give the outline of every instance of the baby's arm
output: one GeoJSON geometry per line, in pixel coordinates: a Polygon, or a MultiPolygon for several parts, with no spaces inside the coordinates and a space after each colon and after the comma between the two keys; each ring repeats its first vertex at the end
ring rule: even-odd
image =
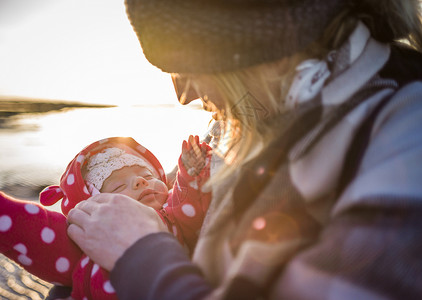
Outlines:
{"type": "Polygon", "coordinates": [[[199,144],[199,138],[191,136],[188,141],[183,141],[182,152],[179,161],[179,168],[173,188],[171,196],[169,198],[168,205],[165,209],[168,218],[172,224],[173,233],[178,237],[179,241],[186,245],[192,250],[197,240],[199,231],[202,225],[203,220],[211,199],[211,193],[203,190],[203,186],[209,177],[211,156],[211,148],[205,143],[199,144]]]}
{"type": "Polygon", "coordinates": [[[77,299],[90,299],[113,300],[117,299],[114,291],[108,279],[109,274],[86,257],[73,241],[68,238],[66,217],[60,213],[48,210],[44,207],[31,201],[25,201],[14,199],[0,192],[0,252],[18,263],[28,271],[44,280],[53,283],[72,287],[72,298],[77,299]]]}
{"type": "Polygon", "coordinates": [[[68,286],[72,286],[72,273],[82,254],[81,250],[70,239],[67,234],[67,225],[66,218],[62,213],[47,210],[39,204],[31,201],[24,201],[15,199],[0,192],[0,252],[18,263],[28,271],[44,280],[68,286]]]}

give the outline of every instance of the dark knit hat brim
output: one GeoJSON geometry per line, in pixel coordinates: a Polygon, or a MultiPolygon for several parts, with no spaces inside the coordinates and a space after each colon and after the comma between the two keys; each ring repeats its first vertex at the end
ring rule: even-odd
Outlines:
{"type": "Polygon", "coordinates": [[[154,65],[166,72],[175,73],[207,73],[229,71],[279,59],[302,50],[312,42],[321,36],[325,28],[346,4],[347,0],[200,0],[126,0],[127,12],[132,25],[139,39],[146,58],[154,65]]]}

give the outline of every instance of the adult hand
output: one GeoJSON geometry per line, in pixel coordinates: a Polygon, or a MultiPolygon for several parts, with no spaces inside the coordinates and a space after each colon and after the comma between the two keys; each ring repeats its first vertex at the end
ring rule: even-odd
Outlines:
{"type": "Polygon", "coordinates": [[[102,193],[80,203],[68,213],[68,234],[84,252],[94,261],[108,271],[112,270],[116,262],[131,245],[141,238],[149,234],[167,230],[168,229],[155,210],[136,201],[124,195],[102,193]]]}

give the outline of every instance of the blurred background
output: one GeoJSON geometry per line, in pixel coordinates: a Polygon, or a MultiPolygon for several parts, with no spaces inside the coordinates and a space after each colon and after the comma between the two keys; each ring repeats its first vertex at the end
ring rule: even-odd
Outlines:
{"type": "MultiPolygon", "coordinates": [[[[182,141],[191,134],[204,135],[212,115],[202,110],[198,101],[184,107],[177,102],[169,74],[165,74],[147,62],[142,53],[140,46],[127,18],[123,0],[0,0],[0,190],[19,198],[37,201],[39,192],[46,186],[56,184],[68,163],[82,148],[94,141],[111,136],[131,136],[154,153],[161,162],[166,171],[170,171],[175,165],[180,154],[182,141]]],[[[24,272],[12,262],[3,258],[0,261],[0,299],[43,299],[49,285],[24,272]]]]}

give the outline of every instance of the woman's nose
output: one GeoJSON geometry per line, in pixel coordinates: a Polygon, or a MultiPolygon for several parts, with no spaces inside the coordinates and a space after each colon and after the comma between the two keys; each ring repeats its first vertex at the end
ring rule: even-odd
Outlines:
{"type": "Polygon", "coordinates": [[[192,83],[190,78],[179,74],[172,74],[171,76],[176,93],[178,101],[183,105],[188,104],[192,101],[199,98],[199,96],[196,91],[192,86],[192,83]]]}
{"type": "Polygon", "coordinates": [[[139,188],[148,186],[148,181],[144,178],[140,176],[135,176],[133,179],[132,183],[132,187],[133,189],[137,189],[139,188]]]}

